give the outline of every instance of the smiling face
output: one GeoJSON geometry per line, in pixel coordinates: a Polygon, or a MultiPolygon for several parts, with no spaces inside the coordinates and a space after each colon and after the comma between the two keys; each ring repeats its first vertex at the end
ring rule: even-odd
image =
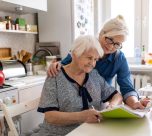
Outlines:
{"type": "Polygon", "coordinates": [[[79,69],[80,70],[85,73],[89,73],[95,66],[96,65],[96,61],[99,59],[99,55],[96,49],[90,49],[86,51],[83,52],[85,53],[82,53],[82,55],[78,57],[74,54],[73,55],[73,59],[72,59],[73,61],[79,69]]]}
{"type": "Polygon", "coordinates": [[[104,51],[104,54],[109,54],[114,53],[125,40],[125,37],[122,35],[118,35],[116,36],[110,36],[112,37],[108,36],[100,36],[99,41],[104,51]]]}

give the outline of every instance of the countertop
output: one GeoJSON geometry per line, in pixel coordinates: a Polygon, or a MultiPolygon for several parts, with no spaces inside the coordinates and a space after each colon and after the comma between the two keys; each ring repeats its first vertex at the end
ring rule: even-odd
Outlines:
{"type": "Polygon", "coordinates": [[[32,75],[34,76],[29,76],[16,78],[12,78],[8,80],[5,81],[5,84],[11,85],[19,89],[24,88],[35,85],[41,84],[45,82],[46,76],[47,75],[32,75]]]}
{"type": "Polygon", "coordinates": [[[144,72],[152,72],[152,65],[139,65],[133,64],[129,64],[129,67],[132,72],[136,71],[135,72],[141,71],[144,72]]]}
{"type": "Polygon", "coordinates": [[[100,122],[102,123],[95,123],[93,124],[85,123],[81,125],[74,130],[65,136],[152,136],[152,113],[150,112],[146,117],[139,119],[109,119],[102,121],[100,122]]]}

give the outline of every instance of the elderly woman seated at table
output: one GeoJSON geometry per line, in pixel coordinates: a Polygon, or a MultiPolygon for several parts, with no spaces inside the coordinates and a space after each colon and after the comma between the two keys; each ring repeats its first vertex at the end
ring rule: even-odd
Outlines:
{"type": "Polygon", "coordinates": [[[94,68],[98,59],[102,57],[104,53],[98,41],[95,37],[87,35],[88,36],[82,36],[77,38],[74,42],[73,47],[71,51],[72,59],[71,63],[62,67],[61,70],[57,76],[53,78],[49,77],[46,80],[43,89],[39,106],[38,111],[45,114],[45,118],[40,130],[36,135],[43,136],[63,136],[65,135],[77,127],[82,123],[86,122],[91,123],[95,123],[99,121],[100,113],[96,110],[102,110],[102,103],[109,101],[109,106],[117,105],[122,102],[122,98],[118,91],[114,88],[108,85],[105,81],[98,73],[94,68]],[[95,109],[90,108],[94,106],[95,109]]]}

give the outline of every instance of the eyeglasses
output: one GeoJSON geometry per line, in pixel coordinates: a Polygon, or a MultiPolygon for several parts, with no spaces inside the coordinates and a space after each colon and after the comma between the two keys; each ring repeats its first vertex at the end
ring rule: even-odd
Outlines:
{"type": "Polygon", "coordinates": [[[113,44],[113,46],[117,49],[121,49],[122,48],[122,44],[117,42],[114,42],[112,38],[108,37],[105,37],[105,41],[109,44],[113,44]]]}

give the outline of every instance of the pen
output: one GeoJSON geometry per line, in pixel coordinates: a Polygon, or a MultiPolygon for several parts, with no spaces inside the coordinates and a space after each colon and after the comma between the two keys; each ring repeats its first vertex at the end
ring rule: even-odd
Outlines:
{"type": "MultiPolygon", "coordinates": [[[[100,124],[100,119],[98,115],[96,115],[98,121],[100,124]]],[[[91,106],[94,111],[95,109],[93,105],[91,106]]]]}
{"type": "Polygon", "coordinates": [[[95,110],[94,106],[93,105],[91,106],[93,110],[95,110]]]}

